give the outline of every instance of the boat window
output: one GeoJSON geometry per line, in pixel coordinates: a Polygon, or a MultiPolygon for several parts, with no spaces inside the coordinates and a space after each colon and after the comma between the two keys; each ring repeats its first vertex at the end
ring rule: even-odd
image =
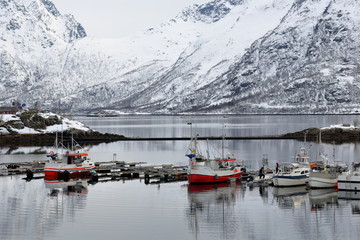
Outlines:
{"type": "Polygon", "coordinates": [[[296,171],[293,173],[299,173],[301,171],[296,171]]]}
{"type": "Polygon", "coordinates": [[[308,169],[307,171],[306,169],[305,173],[309,173],[308,169]]]}
{"type": "Polygon", "coordinates": [[[306,172],[302,171],[301,172],[300,174],[304,174],[306,172]]]}

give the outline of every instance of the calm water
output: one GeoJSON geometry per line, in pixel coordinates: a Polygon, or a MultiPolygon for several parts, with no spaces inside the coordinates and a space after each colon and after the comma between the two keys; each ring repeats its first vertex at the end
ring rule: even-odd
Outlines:
{"type": "MultiPolygon", "coordinates": [[[[21,176],[0,177],[0,239],[196,239],[358,239],[360,235],[360,200],[345,200],[342,192],[327,190],[307,191],[302,187],[293,188],[251,187],[246,184],[191,186],[184,182],[145,185],[141,180],[106,182],[92,185],[83,180],[65,183],[53,182],[46,182],[42,179],[25,182],[21,176]],[[56,190],[58,186],[62,187],[61,191],[56,190]]],[[[224,131],[228,136],[243,135],[264,135],[279,134],[301,130],[310,127],[319,127],[342,123],[353,123],[359,116],[341,116],[248,116],[223,118],[222,116],[195,116],[184,118],[169,116],[127,116],[116,118],[77,118],[88,125],[102,132],[120,133],[129,136],[156,137],[154,136],[173,137],[189,136],[191,130],[188,122],[192,122],[192,131],[200,135],[219,136],[224,131]]],[[[156,141],[152,142],[118,142],[93,146],[88,150],[93,161],[110,161],[114,159],[130,162],[144,161],[151,165],[170,163],[181,165],[186,164],[185,153],[188,145],[186,141],[156,141]]],[[[258,170],[263,154],[268,154],[270,167],[277,161],[283,162],[289,161],[303,143],[291,140],[266,140],[262,141],[227,141],[226,144],[233,153],[251,169],[258,170]]],[[[0,162],[13,162],[43,160],[50,148],[35,147],[14,149],[0,148],[0,162]]],[[[330,159],[342,160],[346,163],[359,160],[360,148],[355,144],[336,145],[334,158],[332,145],[325,144],[325,151],[330,159]]],[[[307,143],[311,158],[316,160],[319,146],[315,143],[307,143]]],[[[220,146],[219,142],[211,141],[210,145],[220,146]]],[[[355,194],[352,198],[360,198],[355,194]]]]}

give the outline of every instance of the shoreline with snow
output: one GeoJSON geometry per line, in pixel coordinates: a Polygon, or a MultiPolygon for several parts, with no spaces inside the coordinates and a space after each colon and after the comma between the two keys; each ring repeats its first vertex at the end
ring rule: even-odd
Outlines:
{"type": "Polygon", "coordinates": [[[343,143],[356,142],[360,142],[360,126],[355,126],[351,124],[338,124],[336,125],[330,125],[329,127],[315,128],[311,128],[305,129],[301,131],[290,133],[285,134],[281,136],[291,139],[294,139],[303,141],[305,136],[307,141],[319,141],[320,132],[321,130],[321,141],[327,143],[332,143],[334,142],[338,144],[343,143]]]}
{"type": "Polygon", "coordinates": [[[126,138],[122,135],[104,133],[104,134],[94,130],[82,123],[81,122],[72,120],[53,113],[37,111],[31,110],[33,111],[27,111],[19,112],[16,114],[0,114],[0,146],[52,146],[56,139],[57,135],[61,136],[64,142],[70,141],[72,137],[78,142],[96,144],[98,143],[115,141],[126,138]]]}

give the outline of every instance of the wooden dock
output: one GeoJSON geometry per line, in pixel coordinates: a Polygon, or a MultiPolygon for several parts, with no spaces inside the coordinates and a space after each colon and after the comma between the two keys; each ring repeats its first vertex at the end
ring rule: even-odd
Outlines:
{"type": "Polygon", "coordinates": [[[146,184],[150,183],[150,179],[155,178],[165,182],[186,180],[187,170],[187,166],[175,166],[171,164],[153,165],[145,165],[144,167],[145,162],[126,163],[124,162],[114,161],[116,162],[101,162],[95,163],[96,178],[100,181],[103,179],[107,179],[111,178],[111,180],[120,179],[126,179],[143,178],[146,184]]]}
{"type": "MultiPolygon", "coordinates": [[[[149,181],[154,178],[164,182],[177,181],[181,181],[186,180],[187,170],[187,166],[175,166],[171,164],[153,165],[146,165],[146,162],[131,162],[129,163],[121,161],[112,161],[108,162],[95,162],[95,168],[88,177],[95,181],[103,181],[127,179],[136,179],[143,178],[146,184],[152,183],[149,181]]],[[[26,180],[32,180],[29,178],[43,178],[44,164],[49,161],[40,161],[36,162],[8,163],[0,163],[0,176],[8,176],[13,175],[26,174],[26,180]]]]}

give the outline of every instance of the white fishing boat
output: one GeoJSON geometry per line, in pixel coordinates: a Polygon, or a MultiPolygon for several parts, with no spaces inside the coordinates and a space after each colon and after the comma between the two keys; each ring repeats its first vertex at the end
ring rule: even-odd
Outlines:
{"type": "MultiPolygon", "coordinates": [[[[321,129],[319,135],[320,154],[321,160],[317,162],[311,164],[311,168],[312,168],[309,175],[309,183],[308,181],[309,188],[337,188],[338,182],[338,178],[339,174],[343,171],[343,167],[342,166],[338,164],[334,164],[330,165],[328,158],[326,157],[322,148],[321,141],[321,129]]],[[[335,160],[335,147],[334,149],[334,154],[333,152],[334,162],[335,160]]]]}
{"type": "Polygon", "coordinates": [[[233,155],[229,154],[224,157],[224,137],[222,143],[222,156],[219,158],[210,158],[209,154],[209,150],[207,150],[207,155],[209,156],[205,157],[201,154],[198,143],[196,136],[191,141],[189,148],[189,153],[185,155],[189,158],[187,174],[188,181],[190,184],[203,183],[213,183],[224,182],[229,181],[233,179],[239,179],[242,174],[241,167],[236,165],[236,159],[233,155]]]}
{"type": "Polygon", "coordinates": [[[47,156],[51,158],[48,163],[45,163],[44,170],[45,176],[45,180],[67,179],[74,178],[80,178],[89,176],[91,170],[95,168],[95,164],[89,160],[87,153],[83,153],[75,150],[75,146],[78,145],[72,137],[72,145],[71,150],[67,150],[64,154],[58,154],[53,151],[49,152],[51,153],[47,156]]]}
{"type": "Polygon", "coordinates": [[[274,175],[273,178],[273,185],[276,187],[286,187],[297,186],[306,185],[308,181],[309,176],[310,168],[309,166],[305,164],[293,163],[284,163],[280,165],[280,171],[279,173],[274,175]]]}
{"type": "Polygon", "coordinates": [[[328,167],[328,168],[319,169],[314,169],[310,172],[309,177],[309,181],[308,183],[310,188],[336,188],[337,186],[337,179],[339,174],[336,170],[336,168],[332,168],[328,167]]]}
{"type": "Polygon", "coordinates": [[[360,191],[360,163],[352,163],[351,169],[339,175],[337,179],[338,181],[338,190],[341,191],[360,191]]]}
{"type": "Polygon", "coordinates": [[[280,164],[278,173],[274,174],[273,179],[273,185],[276,187],[286,187],[306,185],[308,181],[310,170],[309,160],[309,156],[308,156],[305,148],[301,148],[300,154],[295,157],[295,162],[291,163],[284,163],[280,164]]]}

